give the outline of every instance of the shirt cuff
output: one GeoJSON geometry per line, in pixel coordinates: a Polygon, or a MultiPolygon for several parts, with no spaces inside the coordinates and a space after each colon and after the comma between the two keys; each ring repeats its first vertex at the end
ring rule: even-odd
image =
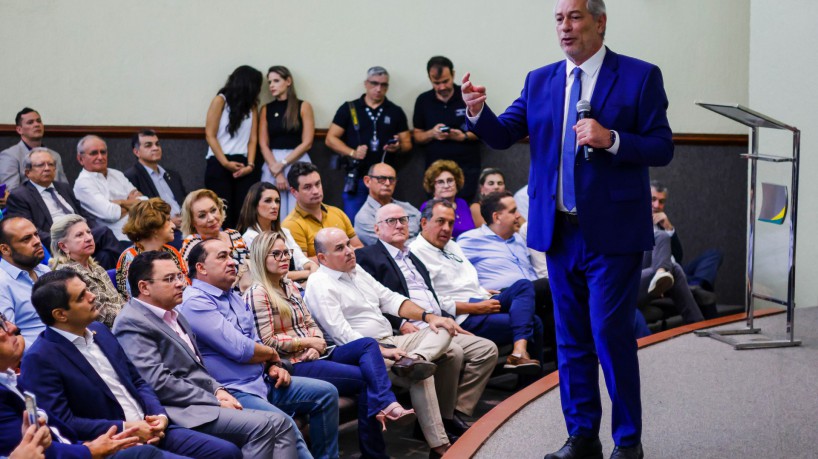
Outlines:
{"type": "Polygon", "coordinates": [[[481,107],[481,110],[477,115],[473,116],[469,116],[467,107],[466,116],[470,123],[475,124],[476,124],[480,117],[484,108],[485,108],[485,103],[482,109],[481,107]]]}
{"type": "Polygon", "coordinates": [[[619,152],[618,151],[620,144],[620,136],[617,131],[613,130],[611,130],[611,132],[615,133],[615,141],[613,145],[609,148],[606,150],[615,155],[619,152]]]}

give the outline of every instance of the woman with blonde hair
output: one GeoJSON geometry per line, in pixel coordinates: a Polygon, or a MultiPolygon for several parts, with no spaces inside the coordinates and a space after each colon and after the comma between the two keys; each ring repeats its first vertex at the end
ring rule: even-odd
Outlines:
{"type": "Polygon", "coordinates": [[[232,247],[231,255],[241,267],[245,265],[249,252],[247,245],[239,232],[233,229],[221,229],[226,217],[226,206],[223,200],[214,192],[208,189],[199,189],[189,193],[182,205],[182,231],[184,238],[181,253],[186,261],[192,248],[203,240],[218,238],[232,247]]]}
{"type": "Polygon", "coordinates": [[[75,214],[70,214],[54,219],[51,229],[51,251],[52,257],[49,263],[52,270],[70,269],[80,274],[87,285],[88,290],[96,296],[95,304],[99,311],[97,320],[110,328],[126,300],[117,291],[105,269],[97,263],[92,257],[96,247],[93,236],[85,218],[75,214]]]}
{"type": "MultiPolygon", "coordinates": [[[[431,164],[424,173],[423,182],[424,189],[436,199],[444,199],[453,203],[455,208],[455,220],[452,235],[453,240],[462,233],[476,227],[469,206],[465,200],[456,197],[459,190],[463,187],[465,180],[463,170],[452,160],[437,160],[431,164]]],[[[422,212],[426,206],[426,202],[419,208],[422,212]]]]}
{"type": "Polygon", "coordinates": [[[187,277],[187,266],[178,250],[170,245],[174,238],[175,225],[170,219],[171,206],[159,197],[144,201],[140,201],[130,209],[128,220],[123,228],[123,233],[135,244],[128,248],[120,255],[116,268],[116,285],[119,292],[126,300],[130,298],[130,286],[127,279],[130,264],[138,254],[149,251],[161,251],[170,253],[181,272],[187,277]]]}
{"type": "Polygon", "coordinates": [[[263,343],[276,349],[282,357],[287,358],[294,364],[293,375],[319,379],[334,384],[342,396],[358,395],[359,415],[358,419],[359,445],[364,457],[385,457],[385,447],[380,430],[386,430],[386,420],[403,422],[414,420],[414,410],[406,410],[396,401],[378,343],[372,338],[362,338],[329,350],[322,333],[312,317],[297,288],[287,276],[292,250],[288,249],[283,236],[276,232],[265,232],[257,236],[252,246],[250,267],[253,283],[244,296],[253,313],[258,334],[263,343]],[[379,430],[373,422],[373,418],[381,425],[379,430]]]}

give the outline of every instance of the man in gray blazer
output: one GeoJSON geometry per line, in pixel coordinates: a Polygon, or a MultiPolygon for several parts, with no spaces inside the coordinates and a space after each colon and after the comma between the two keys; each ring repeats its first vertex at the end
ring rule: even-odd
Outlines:
{"type": "MultiPolygon", "coordinates": [[[[25,107],[15,116],[16,131],[21,137],[20,142],[0,152],[0,184],[5,184],[9,192],[20,185],[25,179],[24,160],[31,149],[43,146],[44,126],[40,114],[31,108],[25,107]]],[[[56,181],[68,183],[68,179],[65,174],[59,153],[50,150],[56,162],[56,181]]]]}
{"type": "Polygon", "coordinates": [[[243,455],[249,458],[296,457],[296,434],[288,418],[278,413],[253,410],[243,410],[241,404],[208,374],[191,329],[184,317],[174,310],[181,301],[186,280],[169,253],[152,251],[139,254],[130,265],[128,279],[134,297],[121,311],[114,324],[113,332],[142,377],[151,385],[173,423],[231,441],[241,447],[243,455]]]}

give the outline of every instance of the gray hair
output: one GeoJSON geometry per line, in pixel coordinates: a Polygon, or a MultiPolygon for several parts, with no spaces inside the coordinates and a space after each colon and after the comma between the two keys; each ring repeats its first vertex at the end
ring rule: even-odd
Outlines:
{"type": "Polygon", "coordinates": [[[389,73],[388,72],[384,67],[378,66],[373,66],[367,70],[367,78],[384,75],[388,77],[389,77],[389,73]]]}
{"type": "Polygon", "coordinates": [[[30,150],[23,160],[24,170],[27,171],[31,170],[32,166],[31,158],[34,154],[39,153],[48,153],[56,162],[56,159],[52,153],[51,150],[45,147],[35,147],[30,150]]]}
{"type": "Polygon", "coordinates": [[[87,223],[86,219],[79,215],[75,214],[68,214],[54,219],[51,229],[51,245],[50,247],[52,259],[49,263],[53,269],[58,265],[70,261],[70,257],[59,247],[59,243],[64,241],[72,227],[79,223],[87,223]]]}
{"type": "MultiPolygon", "coordinates": [[[[586,8],[595,20],[599,19],[599,17],[606,14],[606,6],[603,0],[586,0],[586,8]]],[[[601,35],[604,40],[606,30],[603,30],[601,35]]],[[[555,2],[554,10],[556,11],[557,4],[555,2]]]]}
{"type": "Polygon", "coordinates": [[[433,214],[433,210],[435,206],[441,205],[447,208],[454,210],[454,204],[450,201],[446,199],[429,199],[425,204],[425,206],[421,213],[421,219],[431,220],[433,214]]]}
{"type": "Polygon", "coordinates": [[[668,189],[666,185],[662,182],[658,180],[651,180],[650,182],[650,186],[660,193],[668,193],[668,189]]]}
{"type": "Polygon", "coordinates": [[[87,135],[80,139],[77,145],[77,153],[79,154],[83,154],[84,152],[84,144],[88,141],[93,139],[97,139],[103,142],[106,146],[107,148],[107,144],[103,139],[96,135],[90,134],[91,135],[87,135]]]}

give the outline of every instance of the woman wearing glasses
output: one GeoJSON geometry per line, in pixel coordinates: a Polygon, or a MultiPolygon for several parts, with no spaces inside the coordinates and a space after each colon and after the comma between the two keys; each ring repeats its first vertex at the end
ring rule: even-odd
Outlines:
{"type": "Polygon", "coordinates": [[[87,288],[96,296],[95,304],[99,311],[97,320],[110,328],[113,324],[115,318],[125,302],[125,298],[119,294],[105,269],[98,264],[92,257],[95,250],[95,243],[90,229],[85,219],[77,214],[69,214],[55,219],[51,228],[51,248],[52,257],[49,263],[52,270],[69,269],[73,270],[81,275],[87,284],[87,288]]]}
{"type": "Polygon", "coordinates": [[[288,273],[288,278],[295,281],[305,281],[311,273],[318,269],[318,265],[305,256],[303,252],[293,239],[289,230],[281,226],[281,204],[280,193],[276,186],[267,182],[260,182],[253,185],[250,189],[243,205],[238,222],[237,231],[243,232],[242,237],[247,245],[251,247],[256,237],[261,233],[271,231],[281,233],[285,240],[287,247],[293,251],[293,264],[295,270],[288,273]]]}
{"type": "Polygon", "coordinates": [[[160,198],[152,198],[146,201],[141,201],[134,205],[129,212],[128,220],[123,228],[123,232],[134,244],[122,253],[117,263],[116,270],[116,287],[120,294],[128,300],[131,295],[128,279],[129,267],[134,258],[140,253],[148,251],[162,251],[170,253],[185,279],[185,283],[189,283],[187,276],[187,266],[178,250],[168,244],[174,240],[175,225],[170,218],[171,206],[160,198]]]}
{"type": "Polygon", "coordinates": [[[295,86],[291,72],[285,66],[273,66],[269,68],[267,76],[273,101],[262,107],[259,119],[259,141],[265,164],[262,168],[261,181],[275,184],[282,193],[280,214],[287,216],[295,207],[295,198],[289,192],[289,187],[286,176],[292,163],[297,161],[310,162],[308,152],[312,146],[314,137],[314,117],[311,103],[297,99],[295,86]]]}
{"type": "Polygon", "coordinates": [[[251,251],[251,271],[253,284],[245,295],[245,300],[253,313],[259,337],[263,343],[276,349],[282,357],[288,358],[294,365],[293,375],[320,379],[335,385],[341,396],[358,396],[359,417],[358,421],[359,445],[364,457],[386,457],[381,430],[386,430],[386,420],[405,422],[414,420],[414,411],[405,409],[396,401],[378,343],[373,338],[363,338],[329,350],[322,333],[314,321],[301,296],[291,280],[287,278],[292,251],[288,248],[282,235],[275,232],[263,232],[255,239],[251,251]]]}
{"type": "MultiPolygon", "coordinates": [[[[455,221],[452,233],[452,238],[456,239],[460,234],[476,227],[469,206],[464,200],[455,196],[464,183],[464,173],[455,162],[450,160],[437,160],[431,164],[425,172],[423,184],[425,190],[432,195],[434,199],[444,199],[452,203],[455,208],[455,221]]],[[[421,212],[425,209],[426,202],[420,208],[421,212]]]]}

